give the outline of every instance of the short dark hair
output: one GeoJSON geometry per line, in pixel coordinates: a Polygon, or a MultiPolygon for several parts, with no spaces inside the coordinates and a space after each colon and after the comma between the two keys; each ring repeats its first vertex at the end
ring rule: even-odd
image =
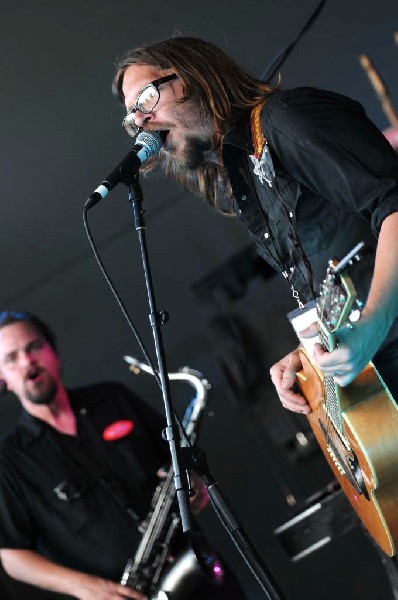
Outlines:
{"type": "Polygon", "coordinates": [[[31,323],[50,345],[54,351],[58,353],[56,338],[54,333],[48,325],[38,317],[26,311],[12,311],[5,310],[0,312],[0,329],[8,325],[19,322],[24,322],[31,323]]]}

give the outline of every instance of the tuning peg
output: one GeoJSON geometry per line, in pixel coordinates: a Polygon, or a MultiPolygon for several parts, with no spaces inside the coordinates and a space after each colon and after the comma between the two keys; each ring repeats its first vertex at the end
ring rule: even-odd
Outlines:
{"type": "Polygon", "coordinates": [[[349,320],[350,324],[353,323],[357,322],[360,319],[361,313],[359,309],[356,309],[352,310],[349,316],[349,320]]]}

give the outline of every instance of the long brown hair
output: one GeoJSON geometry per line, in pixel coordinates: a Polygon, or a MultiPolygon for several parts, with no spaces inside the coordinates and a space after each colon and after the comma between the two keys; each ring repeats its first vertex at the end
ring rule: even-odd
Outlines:
{"type": "MultiPolygon", "coordinates": [[[[247,123],[252,108],[261,102],[273,89],[265,83],[251,76],[223,51],[212,43],[194,37],[176,37],[164,41],[147,44],[131,50],[119,61],[113,84],[113,91],[120,101],[125,102],[122,89],[124,74],[127,68],[133,64],[153,66],[160,70],[173,69],[182,81],[186,98],[194,101],[204,115],[212,119],[214,132],[220,132],[222,136],[232,128],[247,123]]],[[[157,158],[151,161],[149,168],[153,168],[160,162],[166,174],[176,180],[186,189],[202,196],[214,207],[227,213],[232,211],[232,203],[228,208],[225,204],[225,198],[231,196],[228,177],[224,166],[213,163],[206,163],[194,170],[181,169],[174,157],[161,152],[157,158]]]]}

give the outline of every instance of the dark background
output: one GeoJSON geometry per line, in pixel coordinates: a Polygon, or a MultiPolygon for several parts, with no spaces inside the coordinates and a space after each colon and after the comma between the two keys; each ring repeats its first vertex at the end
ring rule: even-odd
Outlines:
{"type": "MultiPolygon", "coordinates": [[[[1,138],[0,309],[28,309],[48,321],[58,334],[66,384],[73,386],[103,379],[117,379],[133,387],[162,411],[162,398],[150,375],[133,376],[121,358],[126,353],[142,359],[140,350],[94,260],[81,222],[84,200],[132,146],[120,123],[124,112],[110,94],[115,62],[129,47],[179,34],[200,36],[219,45],[253,73],[259,75],[269,61],[295,34],[317,3],[313,0],[226,0],[129,2],[125,0],[2,1],[0,11],[1,85],[0,100],[1,138]]],[[[333,479],[318,452],[309,457],[299,452],[298,433],[306,429],[306,421],[283,412],[268,382],[268,367],[293,347],[295,340],[284,314],[295,306],[281,280],[259,264],[251,252],[245,232],[236,221],[213,214],[201,201],[186,194],[170,182],[146,180],[144,186],[148,243],[158,307],[169,311],[171,321],[162,329],[170,373],[185,365],[200,370],[213,386],[208,399],[211,415],[203,421],[200,440],[207,453],[211,468],[238,513],[248,533],[290,599],[390,598],[386,577],[373,546],[357,526],[298,563],[291,562],[272,530],[295,514],[285,499],[291,492],[299,505],[333,479]]],[[[341,92],[360,100],[381,130],[389,125],[375,93],[357,58],[364,52],[372,58],[387,82],[398,109],[398,49],[392,35],[398,28],[397,0],[329,0],[317,21],[282,68],[282,87],[312,85],[341,92]]],[[[90,226],[108,270],[153,357],[153,346],[139,249],[124,188],[120,186],[89,214],[90,226]]],[[[252,600],[263,597],[262,591],[209,507],[201,518],[203,528],[228,559],[252,600]]],[[[18,404],[12,397],[1,399],[1,431],[6,431],[18,415],[18,404]]],[[[173,387],[177,408],[182,411],[194,389],[180,383],[173,387]]],[[[35,598],[33,592],[17,590],[17,598],[35,598]]]]}

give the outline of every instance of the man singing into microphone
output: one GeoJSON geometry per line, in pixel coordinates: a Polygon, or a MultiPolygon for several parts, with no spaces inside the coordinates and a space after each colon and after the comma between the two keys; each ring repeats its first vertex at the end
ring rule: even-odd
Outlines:
{"type": "MultiPolygon", "coordinates": [[[[260,255],[285,277],[294,298],[304,303],[317,295],[330,258],[344,256],[361,241],[365,241],[371,251],[362,261],[362,278],[357,284],[360,299],[366,301],[360,319],[353,329],[342,328],[338,333],[339,346],[330,354],[316,344],[314,358],[325,375],[333,376],[341,387],[348,385],[372,358],[393,395],[398,398],[398,199],[398,159],[391,146],[366,116],[360,104],[342,95],[313,88],[301,88],[284,91],[275,89],[253,77],[216,46],[198,38],[177,37],[131,50],[119,63],[114,82],[114,92],[127,110],[122,126],[133,138],[139,132],[161,131],[165,141],[159,155],[148,163],[148,169],[160,163],[167,175],[177,180],[184,188],[202,196],[216,209],[238,217],[248,229],[260,255]]],[[[294,350],[271,368],[271,377],[283,406],[292,411],[308,413],[310,409],[304,398],[294,390],[295,374],[301,367],[298,351],[294,350]]]]}
{"type": "MultiPolygon", "coordinates": [[[[71,390],[65,388],[61,378],[61,365],[53,332],[42,320],[27,312],[3,311],[0,315],[0,383],[17,396],[22,406],[21,416],[13,431],[2,440],[0,447],[0,554],[4,569],[11,577],[40,588],[82,600],[111,600],[119,598],[145,599],[143,594],[119,583],[128,559],[133,557],[142,535],[137,528],[148,512],[154,491],[159,482],[156,474],[160,467],[169,464],[168,444],[161,438],[163,419],[136,395],[120,384],[108,382],[71,390]]],[[[245,599],[233,577],[227,576],[219,586],[204,580],[187,595],[186,599],[245,599]]],[[[207,494],[199,478],[192,475],[192,486],[195,492],[191,505],[194,513],[206,506],[207,494]]],[[[186,542],[178,534],[174,541],[184,548],[186,542]]],[[[32,588],[23,596],[31,599],[32,588]]]]}
{"type": "MultiPolygon", "coordinates": [[[[148,170],[160,164],[168,176],[176,180],[186,189],[203,197],[216,210],[238,217],[247,229],[260,255],[285,278],[292,295],[292,309],[317,297],[331,257],[342,258],[363,240],[370,250],[360,262],[361,275],[355,282],[359,297],[364,303],[361,317],[351,329],[342,326],[337,332],[338,345],[329,353],[319,344],[315,344],[312,359],[324,373],[341,386],[348,386],[372,359],[394,398],[398,400],[398,158],[390,144],[368,118],[361,104],[338,93],[312,88],[276,89],[252,76],[215,45],[197,38],[178,37],[132,49],[119,63],[113,84],[114,92],[127,111],[122,125],[133,138],[139,132],[161,131],[165,140],[159,155],[147,164],[148,170]]],[[[271,377],[282,405],[292,411],[308,414],[311,407],[296,388],[296,374],[302,367],[298,349],[293,349],[287,356],[277,361],[271,369],[271,377]]],[[[392,569],[392,587],[398,592],[397,571],[392,569]]],[[[312,328],[301,335],[312,337],[317,331],[312,328]]]]}

